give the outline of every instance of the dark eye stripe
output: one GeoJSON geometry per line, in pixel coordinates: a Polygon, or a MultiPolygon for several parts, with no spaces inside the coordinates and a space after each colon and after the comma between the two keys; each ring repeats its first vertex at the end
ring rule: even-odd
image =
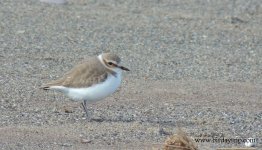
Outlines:
{"type": "Polygon", "coordinates": [[[108,62],[109,65],[113,65],[113,63],[112,62],[108,62]]]}

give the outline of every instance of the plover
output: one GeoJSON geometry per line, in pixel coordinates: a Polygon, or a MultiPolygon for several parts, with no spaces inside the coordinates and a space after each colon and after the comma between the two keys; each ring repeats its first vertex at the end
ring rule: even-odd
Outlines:
{"type": "Polygon", "coordinates": [[[74,67],[61,78],[57,80],[52,81],[40,87],[45,90],[54,90],[59,91],[69,96],[72,100],[79,101],[83,101],[82,105],[86,114],[87,119],[90,119],[88,113],[87,106],[87,102],[89,102],[101,100],[113,93],[117,90],[121,83],[122,70],[129,71],[129,69],[125,67],[119,65],[120,59],[116,54],[110,53],[103,53],[98,56],[96,56],[82,62],[74,67]]]}

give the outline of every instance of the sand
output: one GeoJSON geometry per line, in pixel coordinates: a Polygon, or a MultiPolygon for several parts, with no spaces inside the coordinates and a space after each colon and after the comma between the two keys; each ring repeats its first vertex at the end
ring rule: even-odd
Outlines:
{"type": "MultiPolygon", "coordinates": [[[[227,0],[221,1],[203,1],[147,0],[143,1],[119,0],[72,0],[63,5],[46,3],[30,0],[1,0],[0,5],[0,93],[1,97],[0,122],[0,149],[7,149],[147,149],[160,148],[169,135],[174,134],[177,129],[182,128],[191,138],[218,138],[239,139],[254,138],[258,139],[257,150],[262,148],[262,55],[262,6],[260,0],[246,1],[242,0],[234,1],[227,0]],[[116,53],[122,58],[122,64],[132,70],[123,74],[123,84],[117,92],[104,100],[89,105],[89,110],[92,115],[92,120],[88,123],[79,102],[74,102],[60,93],[50,91],[48,92],[38,89],[42,84],[60,77],[73,66],[83,59],[108,51],[116,53]]],[[[202,142],[197,144],[200,150],[208,150],[225,147],[244,147],[244,143],[224,143],[202,142]]]]}

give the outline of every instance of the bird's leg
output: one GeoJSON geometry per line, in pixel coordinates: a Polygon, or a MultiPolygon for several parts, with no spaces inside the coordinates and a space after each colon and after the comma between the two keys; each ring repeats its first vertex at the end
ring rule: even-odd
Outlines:
{"type": "Polygon", "coordinates": [[[82,103],[82,105],[86,114],[86,119],[89,120],[90,118],[88,114],[88,112],[86,104],[87,101],[85,99],[82,103]]]}

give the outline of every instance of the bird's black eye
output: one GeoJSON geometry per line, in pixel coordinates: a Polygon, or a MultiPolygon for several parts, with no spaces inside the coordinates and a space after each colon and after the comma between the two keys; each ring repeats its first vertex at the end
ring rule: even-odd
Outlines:
{"type": "Polygon", "coordinates": [[[113,65],[113,63],[112,62],[108,62],[109,65],[113,65]]]}

